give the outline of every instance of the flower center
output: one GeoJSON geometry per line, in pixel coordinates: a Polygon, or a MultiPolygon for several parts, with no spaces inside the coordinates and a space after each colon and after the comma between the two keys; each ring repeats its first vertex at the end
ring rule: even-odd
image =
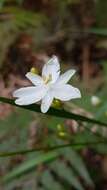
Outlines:
{"type": "Polygon", "coordinates": [[[47,77],[45,76],[42,77],[45,84],[50,83],[48,82],[52,81],[52,75],[50,73],[47,77]]]}

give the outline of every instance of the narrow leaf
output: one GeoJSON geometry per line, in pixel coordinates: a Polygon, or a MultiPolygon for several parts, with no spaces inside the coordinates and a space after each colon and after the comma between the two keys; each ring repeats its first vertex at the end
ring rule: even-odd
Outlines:
{"type": "Polygon", "coordinates": [[[44,173],[42,173],[41,177],[41,181],[43,185],[45,188],[45,189],[54,190],[64,190],[63,186],[58,182],[57,183],[57,179],[56,181],[51,174],[47,169],[44,173]]]}
{"type": "Polygon", "coordinates": [[[85,32],[97,35],[106,36],[107,36],[107,29],[103,28],[91,28],[89,29],[85,32]]]}
{"type": "Polygon", "coordinates": [[[35,170],[35,167],[39,164],[50,161],[51,160],[56,158],[59,154],[58,152],[52,151],[47,153],[42,153],[38,156],[25,162],[18,167],[14,169],[12,169],[14,170],[8,173],[8,174],[3,177],[2,181],[4,182],[9,181],[17,177],[18,176],[20,176],[24,173],[34,168],[35,170]]]}
{"type": "Polygon", "coordinates": [[[102,141],[98,141],[88,142],[90,141],[86,142],[75,142],[64,144],[58,145],[47,147],[43,147],[32,149],[23,150],[8,152],[0,152],[0,157],[4,157],[13,156],[20,154],[27,154],[32,152],[41,151],[46,151],[44,150],[52,151],[52,150],[64,148],[69,147],[77,147],[75,146],[79,147],[77,146],[81,147],[86,146],[91,146],[92,148],[92,145],[95,146],[99,144],[101,145],[102,144],[107,144],[107,141],[103,140],[102,141]]]}
{"type": "Polygon", "coordinates": [[[73,170],[71,169],[67,166],[66,165],[63,161],[61,162],[62,161],[59,162],[56,161],[52,162],[51,166],[52,170],[53,170],[64,180],[65,180],[74,187],[78,190],[83,190],[84,189],[78,179],[73,170]]]}
{"type": "MultiPolygon", "coordinates": [[[[86,117],[76,114],[67,112],[68,111],[53,109],[55,108],[50,108],[50,110],[45,114],[49,115],[63,118],[67,118],[72,119],[78,121],[83,121],[96,124],[106,126],[107,128],[107,123],[101,122],[97,120],[86,117]]],[[[12,105],[15,106],[26,109],[32,111],[41,113],[40,108],[40,106],[38,105],[33,104],[28,106],[20,106],[15,104],[14,101],[15,100],[4,98],[5,97],[0,97],[0,101],[4,103],[7,103],[12,105]]]]}
{"type": "Polygon", "coordinates": [[[71,148],[70,149],[66,148],[68,149],[63,149],[64,155],[70,162],[71,163],[73,168],[79,173],[82,178],[83,176],[83,178],[87,183],[89,185],[93,186],[93,183],[89,175],[88,170],[87,170],[83,161],[79,154],[71,148]]]}

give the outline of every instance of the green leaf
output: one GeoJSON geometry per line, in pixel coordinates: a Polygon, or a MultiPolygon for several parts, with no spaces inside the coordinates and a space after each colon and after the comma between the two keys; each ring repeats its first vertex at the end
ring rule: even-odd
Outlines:
{"type": "Polygon", "coordinates": [[[83,190],[84,189],[78,179],[73,170],[66,165],[65,163],[60,161],[60,162],[55,161],[53,162],[52,163],[50,167],[52,168],[52,171],[53,169],[56,173],[57,171],[57,173],[61,178],[65,180],[74,187],[78,190],[83,190]]]}
{"type": "Polygon", "coordinates": [[[6,0],[0,0],[0,9],[3,7],[6,0]]]}
{"type": "Polygon", "coordinates": [[[8,174],[3,177],[2,181],[5,182],[12,180],[17,177],[22,175],[24,173],[34,168],[35,170],[35,167],[39,164],[46,162],[50,162],[49,161],[56,158],[59,154],[59,152],[51,151],[52,152],[44,153],[45,152],[41,153],[38,157],[37,155],[36,157],[25,162],[16,168],[12,170],[14,171],[9,172],[8,174]]]}
{"type": "Polygon", "coordinates": [[[69,160],[73,168],[79,173],[82,178],[83,176],[83,178],[87,183],[89,185],[93,186],[93,183],[89,175],[88,170],[87,170],[83,161],[79,154],[71,148],[68,149],[68,148],[64,149],[63,148],[63,152],[66,159],[67,157],[67,160],[69,160]]]}
{"type": "Polygon", "coordinates": [[[42,183],[45,188],[51,190],[64,190],[63,185],[62,186],[59,182],[58,184],[58,181],[56,181],[48,170],[46,170],[43,174],[42,172],[41,181],[42,183]]]}
{"type": "MultiPolygon", "coordinates": [[[[107,127],[107,123],[101,122],[97,120],[88,118],[89,117],[85,117],[77,114],[71,113],[68,112],[64,110],[60,110],[52,108],[50,108],[50,110],[45,114],[49,115],[63,118],[67,118],[72,119],[78,121],[83,121],[91,123],[100,125],[105,126],[107,127]]],[[[2,97],[0,97],[0,101],[4,103],[7,103],[17,107],[26,109],[32,111],[36,112],[41,113],[40,108],[40,106],[38,105],[33,104],[28,106],[20,106],[15,104],[14,101],[14,100],[2,97]]]]}
{"type": "Polygon", "coordinates": [[[98,35],[107,36],[107,29],[105,28],[91,28],[85,31],[88,33],[98,35]]]}
{"type": "Polygon", "coordinates": [[[96,20],[97,25],[103,26],[104,27],[105,26],[106,28],[107,14],[107,10],[106,12],[107,8],[107,1],[105,0],[101,1],[103,0],[97,0],[95,4],[96,8],[95,6],[96,10],[95,8],[96,20]]]}
{"type": "Polygon", "coordinates": [[[99,144],[99,145],[103,144],[102,145],[107,143],[107,141],[103,140],[101,141],[97,140],[96,142],[95,139],[92,143],[91,141],[85,142],[83,141],[82,143],[81,141],[79,142],[69,143],[58,145],[47,147],[43,147],[32,149],[23,150],[8,152],[0,152],[0,157],[4,157],[13,156],[20,154],[27,154],[32,152],[41,151],[47,150],[50,151],[57,149],[59,149],[69,147],[78,147],[76,148],[81,147],[78,149],[85,147],[83,146],[87,146],[92,147],[92,145],[95,146],[99,144]]]}

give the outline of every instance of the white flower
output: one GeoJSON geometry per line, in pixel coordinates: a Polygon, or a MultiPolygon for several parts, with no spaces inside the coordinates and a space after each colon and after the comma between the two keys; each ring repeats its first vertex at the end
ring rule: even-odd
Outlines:
{"type": "Polygon", "coordinates": [[[101,102],[100,98],[96,96],[92,96],[91,99],[91,104],[94,106],[96,106],[100,104],[101,102]]]}
{"type": "Polygon", "coordinates": [[[27,87],[21,88],[17,90],[13,93],[13,97],[16,97],[15,103],[19,105],[27,105],[35,103],[40,101],[41,99],[41,111],[44,113],[46,113],[51,105],[53,101],[54,98],[58,99],[62,101],[68,101],[68,100],[81,97],[81,93],[80,93],[79,89],[76,88],[67,83],[70,79],[75,73],[75,70],[70,69],[60,76],[60,67],[58,59],[56,56],[54,56],[43,66],[42,73],[42,77],[36,74],[31,73],[33,72],[28,72],[26,75],[27,78],[32,82],[34,86],[27,87]]]}

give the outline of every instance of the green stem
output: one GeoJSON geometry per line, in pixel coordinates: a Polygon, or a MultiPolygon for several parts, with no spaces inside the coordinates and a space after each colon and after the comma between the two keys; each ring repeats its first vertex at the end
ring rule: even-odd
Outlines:
{"type": "MultiPolygon", "coordinates": [[[[107,127],[107,123],[101,122],[97,120],[93,119],[87,117],[72,113],[70,113],[64,110],[60,110],[52,108],[50,108],[50,110],[45,114],[57,117],[72,119],[78,121],[87,122],[100,125],[107,127]]],[[[37,112],[42,114],[40,110],[40,106],[36,104],[34,104],[27,106],[20,106],[15,104],[14,101],[15,100],[4,98],[5,97],[0,97],[0,101],[4,103],[7,103],[11,105],[16,106],[20,108],[22,108],[32,111],[37,112]]]]}
{"type": "Polygon", "coordinates": [[[88,142],[74,143],[70,143],[58,145],[53,146],[49,147],[41,147],[33,149],[22,150],[18,151],[8,152],[2,152],[0,153],[0,157],[14,156],[20,154],[26,154],[37,151],[45,151],[45,152],[54,150],[68,147],[83,146],[88,146],[92,145],[103,144],[107,143],[107,141],[101,140],[103,141],[98,141],[88,142]]]}

